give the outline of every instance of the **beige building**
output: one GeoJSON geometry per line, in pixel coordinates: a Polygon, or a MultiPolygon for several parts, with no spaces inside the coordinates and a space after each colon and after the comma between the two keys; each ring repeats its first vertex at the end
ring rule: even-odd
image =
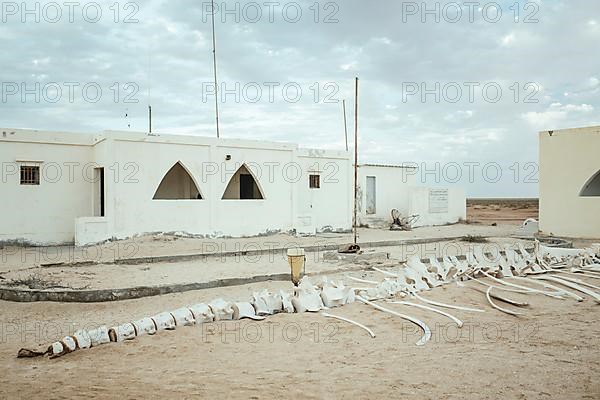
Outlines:
{"type": "Polygon", "coordinates": [[[542,233],[556,236],[600,239],[600,126],[540,132],[540,229],[542,233]]]}

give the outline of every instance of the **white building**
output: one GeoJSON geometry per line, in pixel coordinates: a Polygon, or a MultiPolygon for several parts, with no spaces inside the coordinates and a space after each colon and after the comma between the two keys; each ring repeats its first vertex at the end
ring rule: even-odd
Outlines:
{"type": "MultiPolygon", "coordinates": [[[[353,168],[350,154],[346,152],[301,149],[297,145],[255,141],[172,135],[151,136],[146,134],[108,131],[98,135],[11,129],[0,129],[0,161],[2,165],[2,199],[0,241],[20,241],[36,244],[74,243],[83,245],[115,238],[120,239],[142,234],[164,232],[213,236],[249,236],[281,231],[308,233],[325,230],[349,230],[352,224],[353,168]]],[[[364,166],[360,169],[365,188],[375,184],[365,192],[364,203],[372,202],[376,206],[361,213],[366,217],[388,217],[392,207],[408,214],[420,213],[422,225],[446,224],[465,217],[465,194],[414,187],[410,177],[405,184],[400,175],[401,168],[380,166],[364,166]]]]}
{"type": "Polygon", "coordinates": [[[417,185],[418,170],[413,166],[369,164],[359,165],[359,188],[358,195],[359,223],[369,225],[373,223],[377,225],[383,223],[388,224],[392,222],[391,211],[396,208],[403,217],[419,215],[412,227],[444,225],[466,220],[466,197],[462,187],[442,188],[430,188],[417,185]]]}
{"type": "Polygon", "coordinates": [[[540,132],[540,230],[545,234],[568,237],[600,239],[600,126],[540,132]]]}

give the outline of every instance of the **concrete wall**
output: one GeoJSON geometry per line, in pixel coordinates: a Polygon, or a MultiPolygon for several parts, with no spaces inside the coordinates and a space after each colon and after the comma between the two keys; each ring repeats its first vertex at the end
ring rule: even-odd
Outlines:
{"type": "Polygon", "coordinates": [[[455,223],[466,219],[466,196],[463,188],[430,188],[416,186],[416,170],[412,167],[377,165],[368,165],[359,165],[359,223],[374,226],[392,224],[391,209],[397,209],[404,217],[414,215],[420,216],[413,227],[441,225],[455,223]],[[374,215],[367,212],[367,177],[374,177],[376,184],[376,205],[374,215]]]}
{"type": "MultiPolygon", "coordinates": [[[[350,158],[347,152],[304,150],[292,144],[216,139],[193,136],[149,135],[125,132],[106,132],[96,135],[11,130],[0,138],[0,161],[3,167],[2,198],[0,240],[22,240],[39,244],[73,242],[82,245],[112,238],[124,238],[145,233],[172,232],[200,235],[250,236],[275,231],[297,230],[311,232],[325,229],[346,230],[351,229],[349,180],[350,158]],[[163,178],[179,162],[191,177],[202,194],[202,199],[153,200],[154,196],[163,178]],[[247,167],[264,196],[261,200],[222,200],[228,184],[242,165],[247,167]],[[57,162],[61,167],[61,179],[51,183],[43,179],[39,186],[19,185],[19,167],[22,163],[44,166],[57,162]],[[99,166],[104,168],[104,218],[99,215],[99,187],[96,170],[99,166]],[[309,171],[322,176],[320,189],[309,189],[309,171]],[[76,174],[70,179],[65,176],[65,164],[77,163],[76,174]]],[[[189,194],[189,187],[180,194],[180,185],[167,186],[161,188],[176,197],[189,194]]],[[[173,182],[182,181],[189,186],[187,175],[178,171],[173,182]]]]}
{"type": "MultiPolygon", "coordinates": [[[[218,139],[197,136],[149,135],[138,133],[109,131],[95,135],[11,130],[5,133],[0,128],[0,160],[3,166],[2,199],[0,240],[20,239],[38,244],[73,242],[82,245],[113,238],[120,239],[147,233],[166,232],[215,236],[250,236],[277,231],[295,230],[299,233],[313,234],[322,231],[342,231],[351,229],[353,200],[353,170],[350,154],[346,152],[300,149],[297,145],[254,141],[218,139]],[[235,199],[223,200],[228,185],[241,168],[245,168],[254,177],[264,199],[250,200],[238,199],[239,183],[229,187],[235,199]],[[40,186],[19,185],[19,165],[41,165],[44,172],[40,186]],[[98,168],[104,168],[104,216],[100,215],[100,186],[98,182],[98,168]],[[154,195],[168,172],[178,164],[171,181],[161,188],[160,195],[169,199],[154,199],[154,195]],[[201,193],[202,199],[191,198],[192,188],[188,175],[201,193]],[[320,187],[310,188],[309,175],[319,175],[320,187]],[[60,179],[53,178],[51,167],[55,164],[59,166],[60,179]],[[74,173],[70,173],[69,165],[73,165],[74,173]]],[[[419,208],[424,188],[413,193],[415,175],[408,169],[389,166],[364,165],[360,167],[359,224],[374,219],[391,222],[390,211],[396,207],[404,216],[414,212],[425,213],[430,209],[419,208]],[[376,178],[376,213],[366,215],[366,182],[369,175],[376,178]]],[[[453,203],[454,196],[451,191],[449,213],[422,218],[423,224],[442,224],[456,221],[461,203],[453,203]]]]}
{"type": "Polygon", "coordinates": [[[584,187],[600,170],[600,126],[574,129],[567,129],[550,132],[540,132],[540,230],[546,234],[559,236],[583,238],[600,238],[600,196],[580,196],[584,187]]]}
{"type": "Polygon", "coordinates": [[[458,187],[444,188],[410,187],[409,198],[409,215],[419,215],[419,218],[413,226],[415,227],[424,226],[432,226],[456,223],[462,220],[466,220],[466,197],[464,189],[458,187]]]}
{"type": "Polygon", "coordinates": [[[366,224],[376,221],[385,221],[385,223],[391,223],[391,209],[398,209],[403,216],[409,215],[409,196],[410,188],[415,185],[415,180],[414,168],[409,167],[374,165],[359,165],[359,188],[358,195],[359,199],[358,203],[359,223],[366,224]],[[367,214],[367,177],[375,177],[376,187],[376,205],[374,214],[367,214]]]}
{"type": "Polygon", "coordinates": [[[44,132],[10,129],[0,129],[0,159],[2,174],[0,185],[1,202],[0,211],[0,241],[16,240],[34,244],[55,244],[72,242],[74,238],[75,218],[92,215],[92,191],[93,169],[87,168],[93,159],[93,145],[94,139],[92,135],[70,134],[62,132],[44,132]],[[21,165],[39,166],[40,170],[40,185],[20,185],[20,169],[21,165]],[[87,171],[89,178],[84,177],[87,171]],[[64,143],[69,141],[68,147],[64,143]]]}

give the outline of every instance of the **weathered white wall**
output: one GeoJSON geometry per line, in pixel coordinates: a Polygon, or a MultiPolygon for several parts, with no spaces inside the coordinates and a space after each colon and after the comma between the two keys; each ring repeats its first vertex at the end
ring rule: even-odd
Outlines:
{"type": "Polygon", "coordinates": [[[286,175],[290,175],[294,169],[300,169],[305,172],[298,178],[287,176],[290,180],[295,181],[293,189],[294,193],[294,224],[299,233],[314,233],[329,228],[335,230],[350,229],[352,225],[352,199],[353,171],[347,152],[337,152],[299,149],[296,154],[298,167],[289,167],[286,175]],[[312,173],[320,176],[320,189],[310,189],[309,177],[312,173]]]}
{"type": "Polygon", "coordinates": [[[0,184],[0,241],[19,240],[35,244],[55,244],[73,241],[75,218],[89,216],[91,211],[93,170],[89,170],[92,178],[86,179],[83,174],[93,155],[93,135],[88,135],[9,129],[0,129],[0,161],[2,172],[0,184]],[[27,165],[40,165],[40,185],[20,185],[20,166],[23,162],[27,165]],[[70,146],[65,146],[63,142],[71,142],[70,146]]]}
{"type": "MultiPolygon", "coordinates": [[[[113,238],[119,239],[147,233],[166,232],[216,236],[251,236],[270,232],[295,230],[300,233],[313,233],[326,230],[350,230],[352,221],[353,191],[353,171],[350,155],[346,152],[299,149],[297,145],[253,141],[218,139],[194,136],[149,135],[129,132],[106,132],[96,135],[25,131],[16,131],[0,138],[0,160],[3,164],[2,199],[0,240],[21,239],[40,244],[72,242],[82,245],[113,238]],[[154,194],[165,175],[179,161],[197,185],[203,199],[153,200],[154,194]],[[222,200],[223,195],[230,180],[243,164],[252,173],[265,198],[259,200],[222,200]],[[55,162],[61,166],[62,178],[52,184],[43,178],[40,186],[20,186],[17,160],[40,161],[42,166],[55,162]],[[95,167],[104,167],[105,217],[99,216],[98,187],[94,172],[95,167]],[[320,188],[309,188],[309,177],[312,173],[320,176],[320,188]],[[76,162],[73,177],[64,174],[69,169],[63,164],[76,162]]],[[[412,194],[415,175],[404,169],[376,166],[360,167],[360,189],[366,187],[366,176],[377,176],[377,214],[368,217],[389,220],[390,209],[397,208],[405,215],[415,211],[418,195],[412,194]]],[[[455,222],[450,212],[446,217],[436,216],[425,220],[429,224],[455,222]]],[[[366,192],[361,190],[361,210],[364,210],[366,192]]]]}
{"type": "Polygon", "coordinates": [[[600,197],[596,196],[584,197],[580,196],[581,191],[586,183],[600,170],[600,126],[583,128],[558,130],[551,132],[540,132],[540,179],[539,183],[540,197],[540,230],[546,234],[559,236],[600,239],[600,197]]]}
{"type": "Polygon", "coordinates": [[[456,223],[462,220],[466,220],[466,196],[463,188],[458,187],[444,188],[410,187],[409,200],[409,215],[419,215],[420,217],[413,226],[415,227],[424,226],[432,226],[456,223]],[[447,197],[447,208],[444,206],[443,197],[447,197]],[[447,196],[445,194],[447,190],[447,196]]]}
{"type": "MultiPolygon", "coordinates": [[[[114,154],[117,159],[137,167],[136,182],[119,181],[115,186],[117,203],[114,229],[116,237],[125,237],[141,233],[170,231],[206,235],[250,236],[279,230],[286,231],[297,228],[296,204],[307,204],[305,195],[308,191],[308,165],[325,161],[335,164],[333,169],[346,171],[349,160],[346,153],[308,151],[298,149],[296,145],[191,137],[168,136],[121,139],[121,134],[114,141],[114,154]],[[179,160],[195,178],[204,200],[152,200],[152,196],[164,173],[179,160]],[[260,200],[221,200],[228,185],[242,165],[246,167],[254,177],[264,197],[260,200]]],[[[310,192],[318,196],[311,209],[316,229],[329,224],[336,229],[349,229],[347,208],[339,206],[340,201],[346,204],[348,196],[346,188],[348,183],[344,174],[340,174],[338,184],[324,184],[318,193],[310,192]]]]}
{"type": "Polygon", "coordinates": [[[409,167],[374,165],[359,165],[359,169],[358,178],[359,178],[358,205],[359,223],[364,224],[377,220],[382,220],[386,223],[392,223],[391,212],[392,209],[398,209],[403,216],[409,215],[409,198],[410,188],[415,185],[416,180],[413,167],[409,167]],[[367,204],[367,177],[374,176],[376,179],[376,214],[367,214],[366,206],[367,204]]]}

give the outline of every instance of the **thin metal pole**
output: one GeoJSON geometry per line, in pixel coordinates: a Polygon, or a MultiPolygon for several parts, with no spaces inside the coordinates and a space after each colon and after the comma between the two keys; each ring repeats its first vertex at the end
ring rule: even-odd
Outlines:
{"type": "Polygon", "coordinates": [[[354,213],[353,220],[354,240],[354,244],[357,245],[357,203],[358,181],[358,100],[359,80],[357,76],[355,79],[355,125],[354,150],[355,154],[354,161],[354,213]]]}
{"type": "Polygon", "coordinates": [[[216,13],[214,4],[214,0],[211,0],[212,10],[212,30],[213,52],[213,65],[214,73],[215,95],[215,102],[216,124],[216,128],[217,138],[221,137],[220,136],[219,123],[219,115],[218,98],[217,63],[216,49],[215,26],[215,13],[216,13]]]}
{"type": "Polygon", "coordinates": [[[348,145],[348,136],[347,125],[346,106],[346,102],[347,101],[343,100],[343,104],[344,122],[345,137],[345,141],[346,151],[348,151],[349,150],[348,145]]]}
{"type": "Polygon", "coordinates": [[[148,105],[149,117],[149,134],[152,134],[152,109],[150,105],[148,105]]]}

